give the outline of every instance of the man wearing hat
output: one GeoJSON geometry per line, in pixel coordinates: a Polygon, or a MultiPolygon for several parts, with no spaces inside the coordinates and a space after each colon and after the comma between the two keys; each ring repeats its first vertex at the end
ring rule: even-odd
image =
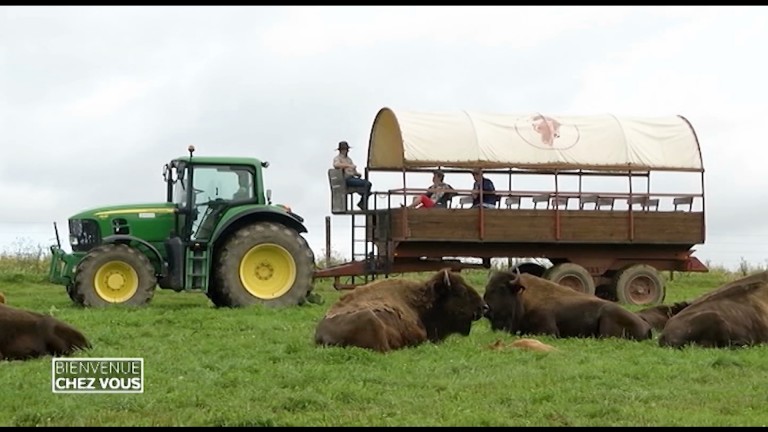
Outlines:
{"type": "Polygon", "coordinates": [[[472,175],[475,181],[473,186],[473,190],[472,194],[473,198],[473,208],[481,206],[489,208],[494,208],[499,198],[499,196],[495,194],[495,187],[492,181],[488,178],[483,176],[483,171],[479,168],[472,169],[472,175]],[[481,204],[480,193],[482,189],[482,202],[481,204]]]}
{"type": "Polygon", "coordinates": [[[370,192],[372,186],[370,182],[362,177],[352,159],[347,155],[350,147],[346,141],[340,141],[337,149],[339,154],[334,157],[333,162],[333,167],[337,169],[342,169],[345,177],[346,185],[349,187],[361,187],[365,188],[357,205],[361,209],[365,210],[367,207],[367,202],[370,192]]]}

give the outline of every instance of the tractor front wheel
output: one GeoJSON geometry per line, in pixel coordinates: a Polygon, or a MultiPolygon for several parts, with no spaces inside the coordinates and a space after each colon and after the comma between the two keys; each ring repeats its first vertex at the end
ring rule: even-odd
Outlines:
{"type": "Polygon", "coordinates": [[[213,283],[210,287],[208,296],[217,307],[237,307],[261,304],[271,307],[280,307],[298,305],[304,303],[312,288],[312,279],[314,267],[314,255],[304,238],[294,230],[279,224],[268,222],[261,222],[242,228],[224,242],[216,255],[213,283]]]}
{"type": "Polygon", "coordinates": [[[152,299],[157,281],[154,268],[148,258],[141,251],[124,244],[107,244],[92,249],[81,261],[77,267],[73,284],[68,289],[69,296],[75,303],[83,306],[100,307],[116,304],[134,306],[143,306],[152,299]]]}

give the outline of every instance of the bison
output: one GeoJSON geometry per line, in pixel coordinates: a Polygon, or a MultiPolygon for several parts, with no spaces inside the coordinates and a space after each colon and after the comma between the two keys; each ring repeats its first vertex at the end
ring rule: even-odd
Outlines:
{"type": "Polygon", "coordinates": [[[679,348],[691,344],[714,348],[757,345],[768,341],[768,272],[760,272],[725,284],[711,292],[693,300],[691,304],[670,319],[660,334],[658,342],[660,346],[679,348]]]}
{"type": "Polygon", "coordinates": [[[493,271],[485,289],[484,299],[489,308],[486,315],[494,331],[502,330],[514,334],[540,334],[558,337],[614,337],[637,340],[646,340],[652,337],[651,326],[635,314],[615,303],[586,294],[533,275],[523,273],[506,271],[493,271]]]}
{"type": "Polygon", "coordinates": [[[384,352],[419,345],[427,341],[438,342],[453,334],[469,335],[473,323],[484,316],[486,306],[478,292],[459,275],[444,268],[425,281],[419,281],[396,278],[379,280],[357,288],[344,296],[331,307],[317,325],[314,339],[316,344],[322,346],[354,346],[384,352]]]}
{"type": "Polygon", "coordinates": [[[56,356],[70,355],[78,350],[91,348],[91,344],[79,330],[64,322],[51,316],[12,307],[4,304],[0,304],[0,360],[27,360],[49,355],[56,356]]]}
{"type": "Polygon", "coordinates": [[[639,317],[651,325],[654,330],[661,332],[669,319],[677,314],[691,304],[687,301],[681,301],[683,302],[678,302],[671,305],[660,305],[646,308],[636,312],[639,317]]]}

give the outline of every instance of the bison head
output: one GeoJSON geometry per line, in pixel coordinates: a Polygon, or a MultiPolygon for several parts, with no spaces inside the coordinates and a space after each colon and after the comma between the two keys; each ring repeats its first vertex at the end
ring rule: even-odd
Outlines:
{"type": "Polygon", "coordinates": [[[422,319],[427,331],[428,338],[432,341],[438,341],[444,339],[452,333],[458,333],[465,336],[470,334],[472,323],[482,318],[487,311],[487,307],[478,292],[459,275],[446,268],[436,273],[426,284],[429,300],[429,305],[422,319]]]}
{"type": "Polygon", "coordinates": [[[485,316],[490,322],[492,330],[505,330],[513,333],[519,330],[519,323],[524,312],[521,295],[526,288],[521,284],[519,270],[516,268],[514,273],[507,271],[494,271],[488,281],[485,288],[484,300],[488,306],[485,316]]]}

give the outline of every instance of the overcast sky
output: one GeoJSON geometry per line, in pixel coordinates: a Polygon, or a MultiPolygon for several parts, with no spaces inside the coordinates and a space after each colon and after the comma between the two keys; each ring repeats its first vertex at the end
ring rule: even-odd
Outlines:
{"type": "MultiPolygon", "coordinates": [[[[692,122],[701,143],[706,174],[707,240],[696,256],[732,267],[742,258],[761,265],[768,259],[768,202],[764,124],[768,114],[768,63],[764,55],[768,40],[768,11],[763,7],[271,7],[0,7],[0,249],[23,239],[48,244],[54,220],[64,227],[67,216],[81,209],[106,204],[165,200],[161,166],[194,144],[198,155],[251,155],[271,161],[266,178],[276,201],[288,204],[307,219],[310,243],[319,255],[325,244],[324,217],[330,214],[330,196],[326,174],[339,140],[347,140],[353,148],[350,154],[360,167],[365,166],[368,135],[376,111],[386,106],[416,111],[472,110],[503,113],[538,112],[569,114],[684,115],[692,122]]],[[[349,218],[333,217],[334,249],[349,252],[349,218]]],[[[399,183],[373,176],[374,188],[399,187],[399,183]]],[[[454,187],[470,188],[471,178],[454,178],[454,187]]]]}

